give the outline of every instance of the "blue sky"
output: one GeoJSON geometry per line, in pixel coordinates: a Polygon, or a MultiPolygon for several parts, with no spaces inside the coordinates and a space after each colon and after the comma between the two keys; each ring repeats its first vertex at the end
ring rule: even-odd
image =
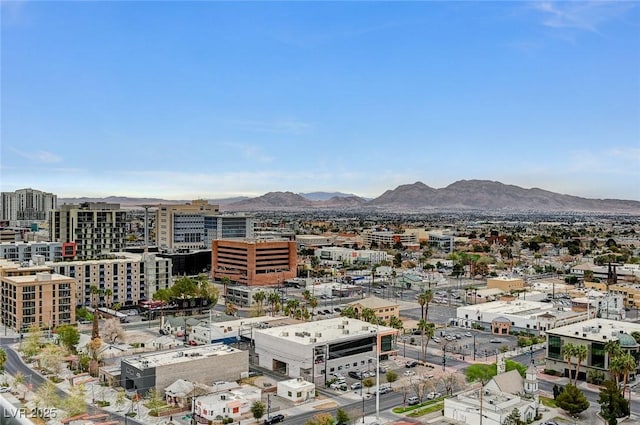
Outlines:
{"type": "Polygon", "coordinates": [[[258,196],[270,191],[339,191],[373,198],[399,185],[420,181],[437,189],[462,179],[485,179],[588,197],[640,200],[640,2],[134,2],[19,2],[1,2],[1,190],[30,187],[67,196],[141,196],[183,199],[258,196]]]}

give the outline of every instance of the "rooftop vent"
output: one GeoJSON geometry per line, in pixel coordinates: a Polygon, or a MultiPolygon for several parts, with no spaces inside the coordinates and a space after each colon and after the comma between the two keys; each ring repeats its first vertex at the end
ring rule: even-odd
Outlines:
{"type": "Polygon", "coordinates": [[[343,332],[342,333],[346,335],[347,334],[349,334],[349,330],[347,329],[343,329],[343,332]]]}

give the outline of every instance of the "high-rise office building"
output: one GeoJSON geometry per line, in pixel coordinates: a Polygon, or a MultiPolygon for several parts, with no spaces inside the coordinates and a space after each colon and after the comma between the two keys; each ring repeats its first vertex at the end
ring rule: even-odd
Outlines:
{"type": "Polygon", "coordinates": [[[218,206],[209,204],[206,200],[194,200],[193,202],[183,205],[159,205],[156,211],[156,245],[162,249],[181,250],[210,249],[212,241],[218,239],[230,239],[253,238],[254,230],[254,221],[252,217],[240,214],[220,214],[218,206]]]}

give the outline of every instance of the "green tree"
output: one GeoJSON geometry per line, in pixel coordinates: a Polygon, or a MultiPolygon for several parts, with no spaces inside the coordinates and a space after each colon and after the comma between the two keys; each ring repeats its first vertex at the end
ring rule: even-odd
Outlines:
{"type": "Polygon", "coordinates": [[[27,359],[29,359],[36,355],[40,350],[41,346],[40,341],[40,328],[33,326],[29,328],[29,331],[26,337],[23,341],[21,345],[21,350],[27,359]]]}
{"type": "Polygon", "coordinates": [[[268,294],[267,301],[269,303],[272,316],[278,313],[277,308],[278,307],[280,306],[281,300],[280,294],[277,292],[272,292],[268,294]]]}
{"type": "Polygon", "coordinates": [[[61,400],[57,393],[57,388],[53,382],[46,380],[43,385],[38,388],[35,395],[37,400],[37,405],[40,406],[53,407],[57,407],[61,405],[61,400]]]}
{"type": "Polygon", "coordinates": [[[126,395],[125,391],[120,390],[117,394],[114,403],[116,409],[121,410],[124,406],[126,402],[126,395]]]}
{"type": "Polygon", "coordinates": [[[81,385],[74,386],[71,391],[71,394],[64,399],[62,403],[63,404],[63,408],[69,416],[73,416],[78,415],[87,411],[87,405],[85,401],[85,389],[84,385],[80,384],[81,385]]]}
{"type": "Polygon", "coordinates": [[[608,420],[615,418],[625,417],[629,415],[630,410],[628,401],[623,397],[617,384],[612,379],[604,382],[600,389],[599,396],[599,403],[601,407],[601,413],[604,418],[608,420]]]}
{"type": "Polygon", "coordinates": [[[263,402],[259,401],[255,401],[252,405],[250,409],[254,418],[257,421],[265,414],[266,408],[265,404],[263,402]]]}
{"type": "Polygon", "coordinates": [[[398,378],[398,373],[393,370],[388,370],[385,375],[387,382],[391,383],[395,382],[398,378]]]}
{"type": "Polygon", "coordinates": [[[333,416],[327,413],[319,413],[321,414],[314,415],[312,419],[306,422],[305,425],[333,425],[334,421],[334,420],[333,416]]]}
{"type": "Polygon", "coordinates": [[[588,351],[586,345],[577,344],[574,349],[574,355],[576,358],[576,364],[574,382],[576,386],[580,367],[582,363],[586,359],[588,355],[588,351]]]}
{"type": "Polygon", "coordinates": [[[7,355],[6,351],[2,348],[0,348],[0,370],[4,371],[4,366],[6,363],[7,359],[7,355]]]}
{"type": "Polygon", "coordinates": [[[41,351],[39,357],[39,363],[42,368],[51,373],[55,374],[59,374],[63,365],[63,359],[66,354],[64,348],[53,344],[47,344],[41,351]]]}
{"type": "Polygon", "coordinates": [[[59,336],[59,340],[66,349],[73,353],[77,352],[76,351],[76,347],[79,342],[80,334],[76,326],[69,325],[61,325],[56,328],[56,332],[59,336]]]}
{"type": "Polygon", "coordinates": [[[517,408],[514,408],[510,414],[506,417],[502,424],[503,425],[522,425],[526,422],[522,421],[520,413],[517,408]]]}
{"type": "Polygon", "coordinates": [[[371,392],[370,391],[370,388],[375,384],[373,379],[371,378],[367,378],[362,381],[362,385],[367,388],[367,393],[371,392]]]}
{"type": "Polygon", "coordinates": [[[146,405],[150,410],[151,415],[157,417],[159,409],[165,404],[161,393],[155,388],[151,388],[147,393],[147,401],[146,405]]]}
{"type": "Polygon", "coordinates": [[[161,288],[154,292],[152,298],[155,301],[161,301],[168,302],[171,300],[172,294],[170,289],[161,288]]]}
{"type": "Polygon", "coordinates": [[[337,424],[335,425],[347,425],[350,420],[350,418],[348,414],[344,409],[340,408],[336,411],[336,418],[337,424]]]}
{"type": "Polygon", "coordinates": [[[480,382],[483,386],[491,379],[497,374],[497,369],[495,364],[482,364],[478,363],[469,366],[465,371],[465,375],[467,382],[480,382]]]}
{"type": "Polygon", "coordinates": [[[349,318],[358,318],[358,315],[354,307],[352,306],[346,306],[341,312],[341,316],[349,318]]]}
{"type": "Polygon", "coordinates": [[[568,384],[564,387],[564,391],[557,396],[556,402],[557,406],[564,410],[571,415],[575,415],[580,413],[588,408],[590,404],[581,390],[572,384],[568,384]]]}
{"type": "Polygon", "coordinates": [[[562,357],[566,362],[568,367],[569,375],[569,379],[571,382],[572,376],[571,377],[572,372],[572,359],[574,355],[576,350],[576,346],[572,343],[567,343],[562,347],[561,352],[562,357]]]}
{"type": "Polygon", "coordinates": [[[418,330],[420,331],[421,339],[421,348],[422,360],[426,362],[426,357],[427,347],[429,342],[433,337],[435,333],[435,326],[434,324],[423,319],[418,322],[418,330]],[[425,341],[425,336],[426,338],[426,344],[425,341]]]}

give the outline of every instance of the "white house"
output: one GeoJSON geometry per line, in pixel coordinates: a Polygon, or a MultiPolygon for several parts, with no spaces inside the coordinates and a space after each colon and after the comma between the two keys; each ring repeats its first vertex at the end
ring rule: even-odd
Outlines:
{"type": "Polygon", "coordinates": [[[315,384],[307,381],[301,378],[292,379],[278,382],[277,387],[277,395],[283,398],[291,401],[295,403],[299,403],[311,400],[315,398],[315,384]]]}
{"type": "Polygon", "coordinates": [[[195,397],[193,403],[194,417],[198,423],[215,420],[217,417],[239,419],[243,415],[249,412],[253,403],[261,400],[261,389],[250,386],[243,386],[241,387],[225,391],[221,391],[201,397],[195,397]]]}

